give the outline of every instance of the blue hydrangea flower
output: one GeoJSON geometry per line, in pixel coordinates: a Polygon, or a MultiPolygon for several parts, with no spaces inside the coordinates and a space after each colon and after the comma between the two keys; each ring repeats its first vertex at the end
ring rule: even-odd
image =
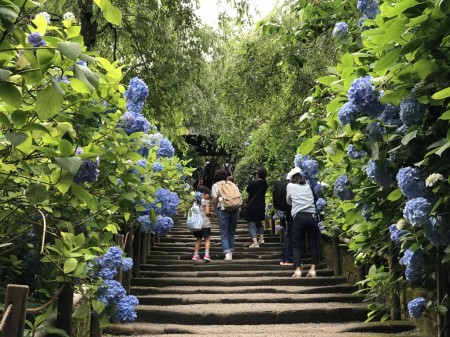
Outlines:
{"type": "Polygon", "coordinates": [[[297,167],[301,167],[301,162],[302,156],[301,154],[297,154],[294,158],[294,165],[297,167]]]}
{"type": "Polygon", "coordinates": [[[350,183],[346,175],[340,175],[337,179],[334,185],[334,194],[341,200],[350,200],[354,199],[354,195],[353,190],[349,189],[349,185],[350,183]]]}
{"type": "Polygon", "coordinates": [[[279,232],[284,228],[280,225],[276,225],[275,227],[275,231],[278,232],[279,232]]]}
{"type": "Polygon", "coordinates": [[[126,295],[121,299],[116,308],[115,313],[115,318],[118,322],[123,323],[129,323],[134,322],[137,317],[136,310],[135,312],[135,307],[139,304],[138,300],[135,296],[131,295],[126,295]]]}
{"type": "Polygon", "coordinates": [[[67,76],[65,76],[65,75],[61,77],[60,75],[56,75],[55,78],[57,82],[62,82],[66,84],[67,85],[71,84],[70,83],[70,82],[67,76]]]}
{"type": "Polygon", "coordinates": [[[284,219],[285,217],[285,213],[284,212],[279,210],[278,213],[278,215],[280,219],[284,219]]]}
{"type": "Polygon", "coordinates": [[[370,122],[366,127],[366,132],[368,136],[369,139],[373,141],[383,141],[383,135],[386,134],[386,129],[378,122],[370,122]]]}
{"type": "Polygon", "coordinates": [[[322,184],[314,177],[307,179],[308,184],[310,185],[313,190],[315,195],[317,198],[322,197],[322,184]]]}
{"type": "Polygon", "coordinates": [[[97,160],[85,159],[87,160],[82,160],[81,166],[73,178],[73,181],[77,184],[81,184],[87,182],[94,182],[98,180],[99,176],[99,168],[98,170],[99,161],[97,160]]]}
{"type": "Polygon", "coordinates": [[[396,225],[397,224],[393,224],[389,226],[390,234],[390,239],[395,242],[399,242],[401,240],[401,236],[405,234],[407,232],[403,230],[399,230],[396,225]]]}
{"type": "Polygon", "coordinates": [[[121,267],[124,272],[130,271],[133,265],[133,261],[132,258],[126,257],[127,258],[123,258],[121,262],[121,267]]]}
{"type": "Polygon", "coordinates": [[[151,221],[150,216],[147,214],[145,214],[138,217],[137,220],[140,225],[140,228],[141,232],[146,233],[155,233],[155,226],[151,221]]]}
{"type": "Polygon", "coordinates": [[[180,200],[177,194],[167,189],[159,188],[156,192],[156,204],[159,203],[161,204],[161,207],[157,209],[158,214],[161,214],[167,216],[172,216],[176,214],[177,214],[177,208],[180,202],[180,200]]]}
{"type": "Polygon", "coordinates": [[[319,166],[317,161],[307,156],[302,157],[301,154],[297,154],[294,159],[294,164],[301,169],[303,177],[308,180],[313,179],[318,172],[319,172],[319,166]]]}
{"type": "Polygon", "coordinates": [[[371,214],[372,206],[369,204],[365,204],[362,209],[361,212],[361,214],[366,221],[370,221],[372,213],[371,214]]]}
{"type": "Polygon", "coordinates": [[[383,106],[376,96],[375,99],[371,101],[366,103],[360,110],[362,115],[370,116],[370,117],[374,118],[378,118],[382,112],[383,110],[383,106]]]}
{"type": "Polygon", "coordinates": [[[137,150],[137,154],[138,153],[143,157],[147,158],[149,154],[149,149],[147,147],[143,146],[141,148],[137,150]]]}
{"type": "Polygon", "coordinates": [[[159,235],[164,235],[168,234],[171,230],[174,224],[172,218],[166,216],[158,215],[157,218],[155,228],[156,233],[159,235]]]}
{"type": "Polygon", "coordinates": [[[403,99],[400,103],[400,118],[404,125],[408,127],[415,125],[422,125],[422,119],[425,113],[425,107],[419,103],[415,97],[408,97],[403,99]]]}
{"type": "Polygon", "coordinates": [[[203,197],[203,196],[202,192],[197,191],[195,194],[195,198],[197,201],[201,201],[203,197]]]}
{"type": "Polygon", "coordinates": [[[108,280],[104,280],[105,285],[100,287],[99,287],[97,295],[99,300],[103,302],[105,305],[112,304],[110,305],[118,304],[122,298],[126,295],[126,291],[123,287],[118,281],[114,280],[106,279],[108,280]]]}
{"type": "Polygon", "coordinates": [[[38,32],[33,32],[35,33],[30,33],[27,38],[29,44],[30,43],[33,47],[37,48],[42,46],[46,46],[46,43],[42,38],[41,34],[38,32]]]}
{"type": "Polygon", "coordinates": [[[144,168],[146,168],[147,164],[147,161],[145,159],[141,159],[139,160],[138,160],[136,164],[141,167],[144,168]]]}
{"type": "Polygon", "coordinates": [[[337,22],[332,32],[333,37],[339,40],[340,41],[345,41],[348,37],[348,27],[347,23],[343,22],[337,22]]]}
{"type": "Polygon", "coordinates": [[[366,169],[366,173],[369,179],[373,182],[383,187],[386,187],[390,186],[393,182],[392,178],[389,174],[389,162],[385,162],[383,167],[381,169],[378,164],[376,160],[371,160],[368,165],[366,169]]]}
{"type": "Polygon", "coordinates": [[[174,152],[175,152],[171,142],[168,139],[164,138],[160,140],[156,154],[157,154],[157,158],[164,157],[171,158],[174,156],[174,152]]]}
{"type": "Polygon", "coordinates": [[[164,167],[160,162],[155,162],[152,166],[152,168],[154,172],[158,172],[163,171],[164,167]]]}
{"type": "Polygon", "coordinates": [[[122,257],[123,253],[121,249],[112,245],[104,255],[94,259],[94,260],[99,266],[99,276],[105,279],[113,279],[117,273],[117,270],[122,267],[122,257]]]}
{"type": "Polygon", "coordinates": [[[346,102],[341,108],[338,113],[338,117],[339,121],[342,125],[345,125],[350,124],[355,121],[359,112],[357,106],[351,102],[346,102]]]}
{"type": "Polygon", "coordinates": [[[348,91],[348,100],[352,103],[360,110],[364,109],[367,103],[371,102],[376,99],[375,91],[371,82],[371,77],[367,75],[368,76],[358,78],[353,81],[348,91]]]}
{"type": "Polygon", "coordinates": [[[323,133],[324,127],[323,125],[320,125],[318,129],[318,133],[320,134],[323,133]]]}
{"type": "Polygon", "coordinates": [[[327,204],[327,202],[322,198],[318,198],[318,201],[317,199],[316,204],[318,211],[322,211],[327,204]]]}
{"type": "Polygon", "coordinates": [[[175,165],[176,167],[179,171],[183,171],[183,167],[182,164],[178,163],[175,165]]]}
{"type": "Polygon", "coordinates": [[[424,257],[424,252],[422,248],[420,248],[414,251],[409,247],[404,253],[403,257],[400,259],[400,263],[406,266],[405,273],[405,277],[411,282],[415,282],[420,278],[420,274],[423,267],[424,257]]]}
{"type": "Polygon", "coordinates": [[[149,90],[146,84],[142,80],[136,77],[131,80],[127,89],[124,94],[124,96],[127,100],[126,105],[127,110],[136,113],[140,113],[142,110],[146,99],[149,94],[149,90]]]}
{"type": "Polygon", "coordinates": [[[391,104],[386,104],[383,109],[382,113],[380,114],[379,119],[386,125],[393,125],[398,126],[402,123],[400,119],[399,112],[400,112],[399,108],[391,104]]]}
{"type": "Polygon", "coordinates": [[[274,220],[278,220],[279,218],[279,216],[275,214],[275,215],[272,216],[273,221],[274,220]]]}
{"type": "Polygon", "coordinates": [[[408,303],[408,309],[409,315],[413,318],[417,318],[421,317],[423,313],[426,308],[427,303],[425,299],[423,297],[419,297],[412,300],[408,303]]]}
{"type": "Polygon", "coordinates": [[[433,216],[429,218],[429,223],[424,225],[424,236],[431,242],[434,247],[447,247],[450,243],[450,229],[447,229],[444,224],[444,219],[440,216],[433,216]]]}
{"type": "Polygon", "coordinates": [[[400,169],[396,177],[398,185],[402,192],[404,196],[405,196],[409,199],[411,199],[419,197],[424,196],[425,190],[425,183],[421,177],[420,170],[416,168],[409,167],[405,167],[400,169]]]}
{"type": "Polygon", "coordinates": [[[357,9],[363,12],[364,16],[370,19],[374,19],[376,15],[380,13],[379,6],[379,4],[377,0],[358,0],[357,5],[357,9]]]}
{"type": "Polygon", "coordinates": [[[136,132],[148,132],[150,128],[150,122],[141,114],[130,112],[126,112],[121,118],[118,126],[122,128],[129,135],[136,132]]]}
{"type": "Polygon", "coordinates": [[[76,61],[77,66],[78,65],[87,67],[88,65],[86,61],[82,60],[77,60],[79,61],[76,61]]]}
{"type": "Polygon", "coordinates": [[[353,144],[349,144],[347,150],[347,154],[350,158],[355,159],[359,159],[363,158],[366,154],[366,151],[362,150],[361,151],[357,151],[354,147],[353,144]]]}
{"type": "Polygon", "coordinates": [[[429,222],[429,213],[431,212],[432,206],[430,202],[426,199],[422,197],[417,197],[419,198],[414,198],[407,201],[403,211],[403,215],[406,221],[415,227],[419,227],[423,225],[427,225],[429,222]]]}

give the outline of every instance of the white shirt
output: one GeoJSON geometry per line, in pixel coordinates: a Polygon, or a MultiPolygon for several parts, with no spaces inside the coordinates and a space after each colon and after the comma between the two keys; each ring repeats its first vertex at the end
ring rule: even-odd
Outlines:
{"type": "Polygon", "coordinates": [[[307,213],[316,213],[314,198],[311,188],[308,184],[288,183],[286,190],[286,200],[289,205],[292,205],[291,215],[294,218],[296,214],[300,212],[307,213]]]}
{"type": "Polygon", "coordinates": [[[207,205],[209,205],[210,201],[202,198],[200,206],[200,212],[203,220],[203,224],[202,228],[211,228],[211,224],[210,219],[205,213],[206,204],[207,205]]]}

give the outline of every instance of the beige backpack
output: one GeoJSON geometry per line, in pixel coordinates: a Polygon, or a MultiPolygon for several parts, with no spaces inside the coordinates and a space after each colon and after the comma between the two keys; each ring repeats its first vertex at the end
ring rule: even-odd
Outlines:
{"type": "Polygon", "coordinates": [[[240,192],[238,188],[234,183],[230,181],[225,181],[227,182],[222,182],[218,184],[219,193],[219,197],[223,197],[221,202],[223,209],[229,211],[236,211],[241,207],[242,203],[242,197],[240,192]]]}

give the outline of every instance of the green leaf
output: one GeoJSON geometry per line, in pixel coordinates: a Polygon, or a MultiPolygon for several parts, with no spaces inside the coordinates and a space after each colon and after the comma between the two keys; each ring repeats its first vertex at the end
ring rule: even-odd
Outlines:
{"type": "Polygon", "coordinates": [[[110,5],[104,12],[104,16],[107,21],[115,25],[120,26],[122,22],[122,13],[119,8],[115,7],[116,6],[110,5]]]}
{"type": "Polygon", "coordinates": [[[448,97],[450,97],[450,87],[448,87],[444,89],[437,92],[433,94],[431,98],[438,100],[440,99],[444,99],[448,97]]]}
{"type": "Polygon", "coordinates": [[[11,123],[8,117],[9,116],[7,116],[2,112],[0,112],[0,123],[5,126],[7,127],[11,126],[11,123]]]}
{"type": "Polygon", "coordinates": [[[90,311],[91,311],[89,303],[85,302],[80,302],[82,303],[78,305],[74,311],[72,315],[72,318],[81,319],[85,319],[90,316],[90,311]]]}
{"type": "Polygon", "coordinates": [[[81,201],[87,204],[88,206],[91,205],[93,197],[88,191],[81,186],[76,184],[74,184],[71,186],[71,190],[74,195],[81,201]]]}
{"type": "Polygon", "coordinates": [[[419,4],[420,3],[414,0],[403,0],[393,7],[386,7],[390,10],[386,10],[384,14],[387,18],[391,18],[395,16],[397,16],[403,12],[407,9],[415,6],[419,4]]]}
{"type": "Polygon", "coordinates": [[[70,85],[74,91],[84,94],[89,94],[91,93],[93,88],[89,85],[82,81],[76,78],[71,78],[70,81],[70,85]]]}
{"type": "Polygon", "coordinates": [[[75,77],[82,81],[88,86],[91,91],[95,89],[93,88],[98,88],[99,80],[99,79],[98,75],[91,71],[88,67],[76,64],[74,67],[74,71],[75,77]]]}
{"type": "Polygon", "coordinates": [[[31,123],[26,125],[21,128],[22,131],[41,131],[46,133],[50,135],[51,134],[49,130],[44,126],[40,124],[35,123],[31,123]]]}
{"type": "Polygon", "coordinates": [[[69,172],[74,176],[80,167],[82,162],[81,158],[77,157],[65,157],[63,158],[55,158],[56,163],[63,169],[68,171],[69,172]]]}
{"type": "Polygon", "coordinates": [[[74,150],[72,144],[68,141],[64,139],[62,139],[59,144],[58,147],[58,148],[60,152],[63,157],[68,157],[72,155],[74,150]]]}
{"type": "Polygon", "coordinates": [[[5,133],[5,137],[12,145],[16,147],[23,143],[27,140],[28,136],[26,133],[20,132],[18,133],[5,133]]]}
{"type": "Polygon", "coordinates": [[[75,42],[59,42],[58,45],[58,49],[61,53],[62,54],[72,60],[76,61],[81,53],[82,51],[82,46],[79,44],[75,42]]]}
{"type": "Polygon", "coordinates": [[[20,108],[22,101],[22,96],[20,91],[14,84],[5,82],[0,82],[0,98],[7,104],[17,109],[20,108]]]}
{"type": "Polygon", "coordinates": [[[18,127],[21,126],[26,123],[28,117],[28,113],[22,110],[15,110],[11,115],[11,119],[15,125],[16,126],[18,127]]]}
{"type": "Polygon", "coordinates": [[[445,144],[435,151],[435,154],[439,155],[439,156],[443,155],[441,154],[450,147],[450,142],[449,142],[445,144]]]}
{"type": "Polygon", "coordinates": [[[415,130],[407,134],[402,138],[401,142],[403,145],[407,145],[412,139],[416,138],[418,131],[419,130],[415,130]]]}
{"type": "Polygon", "coordinates": [[[27,189],[25,193],[25,194],[27,198],[31,204],[38,204],[43,202],[48,199],[48,194],[47,190],[45,186],[39,183],[31,183],[27,189]]]}
{"type": "Polygon", "coordinates": [[[303,155],[304,156],[310,153],[314,148],[315,142],[317,141],[317,137],[313,137],[305,140],[301,143],[297,150],[297,153],[299,153],[303,155]]]}
{"type": "Polygon", "coordinates": [[[63,96],[52,86],[48,86],[38,93],[36,100],[36,110],[38,117],[42,120],[46,120],[56,115],[61,109],[63,105],[63,96]]]}
{"type": "Polygon", "coordinates": [[[413,70],[417,73],[421,80],[426,80],[430,75],[439,71],[439,67],[433,62],[429,60],[423,59],[422,59],[417,62],[413,64],[413,70]]]}
{"type": "Polygon", "coordinates": [[[92,306],[95,312],[98,314],[102,313],[105,309],[105,305],[102,301],[96,300],[92,300],[92,306]]]}
{"type": "Polygon", "coordinates": [[[436,311],[438,315],[445,315],[448,311],[448,309],[443,305],[439,305],[436,307],[436,311]]]}
{"type": "Polygon", "coordinates": [[[65,261],[63,269],[64,269],[64,273],[67,274],[73,271],[76,267],[78,263],[78,261],[74,258],[70,258],[65,261]]]}
{"type": "Polygon", "coordinates": [[[450,12],[450,0],[439,0],[437,3],[442,12],[446,13],[450,12]]]}
{"type": "Polygon", "coordinates": [[[402,193],[399,187],[393,191],[387,196],[387,200],[391,201],[395,201],[401,198],[402,197],[402,193]]]}
{"type": "Polygon", "coordinates": [[[11,72],[11,71],[4,69],[0,69],[0,81],[4,82],[8,82],[10,80],[11,72]]]}
{"type": "Polygon", "coordinates": [[[375,63],[374,72],[379,72],[387,69],[398,61],[401,51],[400,49],[393,49],[385,54],[382,58],[375,63]]]}
{"type": "Polygon", "coordinates": [[[445,120],[450,120],[450,110],[447,110],[447,111],[443,113],[440,117],[440,119],[445,120]]]}

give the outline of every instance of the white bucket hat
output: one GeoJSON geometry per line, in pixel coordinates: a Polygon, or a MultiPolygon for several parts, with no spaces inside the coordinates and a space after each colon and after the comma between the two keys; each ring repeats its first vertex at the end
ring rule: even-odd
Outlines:
{"type": "Polygon", "coordinates": [[[297,174],[301,174],[302,172],[300,168],[298,167],[296,167],[292,169],[291,170],[287,175],[287,179],[291,180],[293,176],[297,174]]]}

